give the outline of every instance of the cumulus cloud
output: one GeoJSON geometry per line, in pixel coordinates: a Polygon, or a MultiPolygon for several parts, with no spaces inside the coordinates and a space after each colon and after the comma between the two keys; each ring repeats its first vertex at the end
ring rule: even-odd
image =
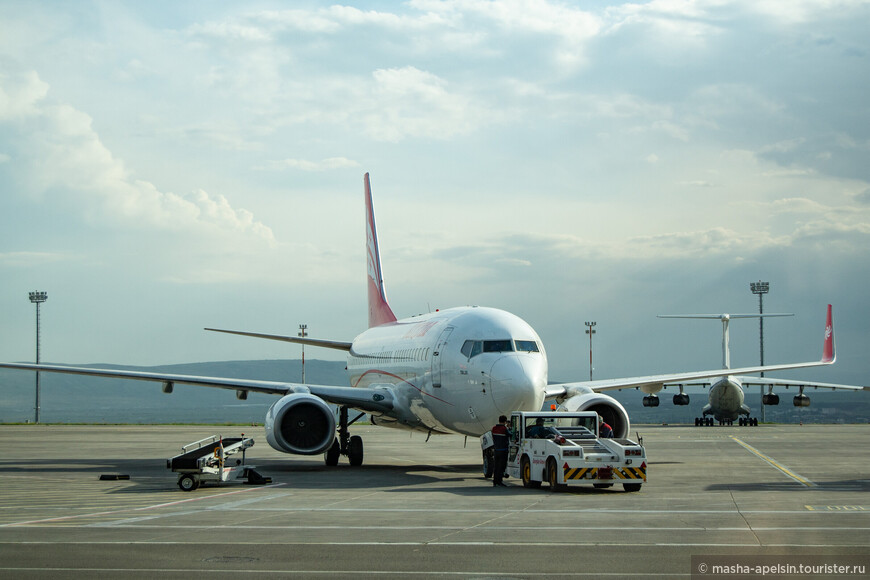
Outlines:
{"type": "Polygon", "coordinates": [[[319,172],[337,169],[351,168],[361,166],[358,162],[342,157],[334,157],[316,161],[290,158],[281,160],[272,161],[262,166],[257,167],[257,169],[268,170],[298,169],[303,171],[314,172],[319,172]]]}
{"type": "Polygon", "coordinates": [[[7,266],[14,267],[20,266],[25,267],[41,266],[52,263],[68,259],[69,256],[63,254],[46,252],[37,252],[22,251],[18,252],[0,252],[0,264],[7,266]]]}
{"type": "Polygon", "coordinates": [[[49,86],[39,78],[35,71],[29,71],[16,75],[10,72],[0,72],[0,121],[14,121],[37,115],[38,111],[38,105],[48,92],[49,86]]]}
{"type": "Polygon", "coordinates": [[[7,74],[0,78],[0,122],[16,135],[14,152],[7,154],[15,158],[15,166],[24,169],[31,196],[37,198],[59,196],[75,210],[106,225],[120,223],[125,227],[144,227],[160,229],[207,229],[236,232],[271,241],[273,237],[271,230],[247,211],[233,208],[225,197],[198,190],[185,195],[162,191],[150,182],[134,178],[123,162],[113,155],[93,128],[91,116],[68,105],[51,101],[48,97],[48,86],[34,71],[19,74],[7,74]]]}
{"type": "Polygon", "coordinates": [[[407,136],[424,136],[444,139],[476,128],[483,115],[469,100],[460,94],[450,92],[447,82],[433,74],[409,66],[396,69],[377,69],[372,75],[374,83],[372,87],[373,105],[364,115],[366,130],[374,139],[388,141],[398,141],[407,136]]]}

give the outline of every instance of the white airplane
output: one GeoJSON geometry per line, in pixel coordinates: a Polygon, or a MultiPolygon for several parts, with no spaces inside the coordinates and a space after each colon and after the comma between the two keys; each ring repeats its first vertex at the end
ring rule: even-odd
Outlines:
{"type": "Polygon", "coordinates": [[[335,465],[343,454],[353,466],[363,462],[362,438],[349,435],[349,426],[367,413],[374,424],[439,434],[451,432],[479,437],[494,425],[500,415],[519,410],[539,411],[546,399],[555,399],[564,410],[596,410],[614,429],[614,437],[626,437],[631,429],[628,414],[620,403],[601,391],[631,387],[660,389],[664,384],[693,381],[713,377],[833,364],[833,338],[829,325],[821,361],[726,370],[713,370],[608,380],[547,385],[548,365],[543,343],[532,327],[520,318],[503,310],[474,306],[453,308],[398,320],[388,303],[383,282],[369,178],[364,176],[368,278],[368,328],[350,342],[213,329],[222,332],[346,351],[349,386],[332,386],[212,377],[204,377],[38,364],[0,363],[0,368],[18,369],[161,382],[165,393],[171,393],[175,383],[235,390],[239,399],[245,399],[250,391],[280,396],[268,411],[265,420],[266,441],[276,450],[292,454],[312,455],[324,453],[327,465],[335,465]],[[338,426],[328,402],[339,406],[338,426]],[[350,408],[360,413],[349,421],[350,408]]]}
{"type": "MultiPolygon", "coordinates": [[[[768,392],[762,396],[762,405],[779,405],[779,396],[772,391],[775,386],[798,387],[799,393],[792,399],[795,407],[806,407],[810,405],[810,398],[804,394],[804,389],[810,387],[849,390],[870,390],[869,387],[747,376],[730,375],[725,377],[677,385],[680,391],[673,398],[674,405],[689,405],[689,395],[684,392],[684,386],[710,386],[708,404],[703,407],[701,417],[695,417],[695,426],[710,426],[714,424],[714,419],[721,424],[731,424],[737,419],[740,426],[758,426],[758,418],[750,416],[752,410],[745,403],[744,388],[752,386],[768,386],[768,392]]],[[[731,369],[729,324],[732,319],[793,316],[790,314],[695,314],[693,315],[658,315],[659,318],[714,319],[722,321],[723,369],[731,369]]],[[[644,406],[658,406],[658,397],[654,394],[648,394],[643,401],[644,406]]],[[[829,304],[827,317],[826,334],[833,334],[831,308],[829,304]]]]}

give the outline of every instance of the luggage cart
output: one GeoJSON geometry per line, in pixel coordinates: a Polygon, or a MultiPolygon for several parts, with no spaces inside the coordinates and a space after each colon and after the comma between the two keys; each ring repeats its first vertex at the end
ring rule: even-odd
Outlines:
{"type": "Polygon", "coordinates": [[[184,491],[193,491],[204,483],[219,483],[244,480],[246,484],[257,485],[271,483],[271,478],[263,477],[251,466],[245,464],[245,450],[254,445],[254,438],[236,437],[224,438],[220,435],[215,435],[182,446],[182,453],[167,460],[167,468],[178,474],[178,487],[184,491]],[[242,455],[241,459],[227,460],[240,451],[242,455]]]}

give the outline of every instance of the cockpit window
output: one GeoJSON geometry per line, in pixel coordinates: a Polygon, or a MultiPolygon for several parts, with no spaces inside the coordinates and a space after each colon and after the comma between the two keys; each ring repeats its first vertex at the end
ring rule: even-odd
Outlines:
{"type": "Polygon", "coordinates": [[[462,354],[469,358],[473,358],[482,352],[482,341],[466,340],[463,345],[461,349],[462,354]]]}
{"type": "Polygon", "coordinates": [[[539,352],[538,344],[534,341],[526,340],[516,340],[516,350],[523,352],[539,352]]]}
{"type": "Polygon", "coordinates": [[[512,341],[508,338],[503,340],[486,340],[483,344],[483,352],[510,352],[514,350],[512,341]]]}
{"type": "Polygon", "coordinates": [[[515,350],[521,352],[539,352],[539,347],[535,341],[527,340],[519,340],[513,341],[509,339],[504,339],[500,340],[466,340],[461,348],[461,353],[470,359],[482,353],[514,352],[515,350]]]}

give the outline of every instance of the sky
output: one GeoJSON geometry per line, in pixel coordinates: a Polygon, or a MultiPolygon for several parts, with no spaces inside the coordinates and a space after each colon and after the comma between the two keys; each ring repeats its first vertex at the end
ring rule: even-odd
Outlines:
{"type": "MultiPolygon", "coordinates": [[[[650,2],[423,0],[407,2],[61,2],[3,0],[0,14],[0,360],[33,360],[36,316],[26,293],[46,290],[49,300],[41,307],[43,362],[151,365],[220,360],[299,358],[299,346],[203,332],[210,327],[295,335],[303,322],[313,337],[348,341],[366,328],[363,174],[371,176],[385,282],[392,309],[401,317],[453,306],[482,305],[510,310],[533,326],[547,346],[551,380],[581,380],[589,376],[589,345],[583,322],[597,321],[592,353],[595,379],[720,367],[721,333],[718,322],[659,320],[657,314],[758,312],[750,281],[769,281],[764,310],[796,314],[765,323],[765,362],[772,364],[820,359],[826,304],[833,304],[839,360],[835,366],[777,376],[861,385],[870,384],[870,98],[870,2],[863,0],[655,0],[650,2]]],[[[757,321],[732,322],[732,364],[745,367],[759,362],[757,321]]],[[[340,353],[308,348],[306,358],[340,359],[340,353]]]]}

